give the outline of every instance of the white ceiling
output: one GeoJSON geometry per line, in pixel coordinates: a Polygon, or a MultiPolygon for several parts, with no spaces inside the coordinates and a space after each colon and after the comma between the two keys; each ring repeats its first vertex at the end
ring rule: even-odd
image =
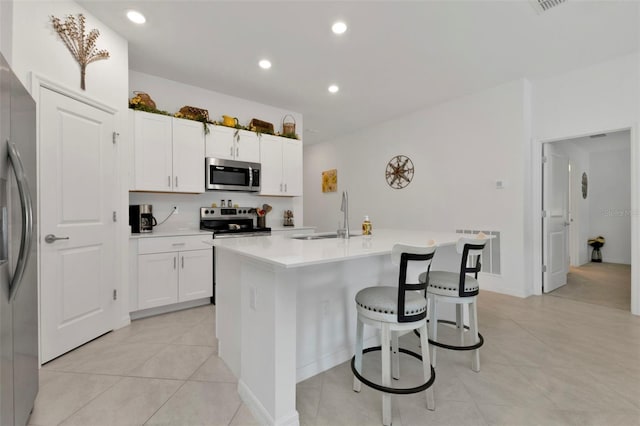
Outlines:
{"type": "Polygon", "coordinates": [[[572,0],[538,16],[527,0],[495,1],[362,1],[340,2],[318,1],[161,1],[79,0],[80,4],[100,20],[129,40],[129,60],[131,69],[302,113],[304,117],[304,144],[319,142],[458,97],[522,77],[537,79],[627,54],[638,50],[639,3],[632,1],[588,1],[572,0]],[[125,11],[131,8],[146,14],[147,24],[138,27],[126,20],[125,11]],[[337,19],[343,19],[350,28],[341,36],[332,35],[330,25],[337,19]],[[274,66],[266,72],[256,64],[263,56],[270,59],[274,66]],[[330,83],[339,84],[340,92],[333,96],[326,90],[330,83]]]}

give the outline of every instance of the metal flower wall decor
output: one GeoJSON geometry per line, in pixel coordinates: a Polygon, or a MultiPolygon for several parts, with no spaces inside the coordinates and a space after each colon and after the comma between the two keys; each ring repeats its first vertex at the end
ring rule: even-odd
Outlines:
{"type": "Polygon", "coordinates": [[[50,17],[54,28],[72,55],[77,61],[81,68],[81,89],[85,91],[85,78],[87,65],[93,62],[104,59],[108,59],[110,56],[108,50],[97,50],[96,43],[100,33],[97,29],[93,29],[87,34],[85,34],[85,23],[86,19],[82,14],[78,14],[78,20],[72,15],[68,15],[63,22],[58,18],[54,16],[50,17]]]}

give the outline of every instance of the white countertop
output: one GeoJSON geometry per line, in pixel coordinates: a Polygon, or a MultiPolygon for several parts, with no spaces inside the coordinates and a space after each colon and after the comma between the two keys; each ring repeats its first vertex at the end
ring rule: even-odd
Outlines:
{"type": "Polygon", "coordinates": [[[210,231],[204,231],[197,229],[187,229],[185,230],[169,230],[165,231],[159,230],[155,230],[150,233],[141,233],[137,234],[131,233],[130,235],[130,239],[148,238],[161,237],[186,236],[201,235],[206,236],[211,239],[213,233],[210,231]]]}
{"type": "Polygon", "coordinates": [[[340,261],[362,257],[390,254],[394,244],[401,243],[412,245],[424,245],[431,239],[435,240],[438,246],[444,246],[453,245],[463,235],[452,232],[442,232],[415,230],[376,229],[372,237],[354,236],[347,240],[338,238],[332,239],[304,240],[298,240],[285,236],[274,235],[270,236],[247,238],[214,239],[206,242],[215,247],[232,251],[245,256],[286,268],[292,268],[340,261]]]}
{"type": "Polygon", "coordinates": [[[310,229],[315,231],[316,227],[314,226],[301,226],[295,225],[297,226],[271,226],[271,228],[272,232],[283,231],[308,230],[310,229]]]}

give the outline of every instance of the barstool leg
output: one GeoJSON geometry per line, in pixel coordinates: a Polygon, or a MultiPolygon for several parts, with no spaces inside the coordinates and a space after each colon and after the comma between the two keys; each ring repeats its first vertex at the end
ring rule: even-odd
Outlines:
{"type": "MultiPolygon", "coordinates": [[[[432,295],[429,298],[430,307],[429,305],[429,335],[433,341],[437,341],[437,314],[436,310],[437,308],[436,297],[432,295]]],[[[429,349],[431,352],[431,362],[434,367],[436,366],[436,360],[437,350],[435,345],[430,345],[429,349]]]]}
{"type": "MultiPolygon", "coordinates": [[[[363,346],[363,334],[364,324],[361,320],[360,316],[358,313],[357,324],[356,338],[355,359],[355,368],[358,373],[362,374],[362,368],[363,346]]],[[[361,391],[361,383],[358,378],[354,376],[353,383],[353,389],[356,393],[361,391]]]]}
{"type": "Polygon", "coordinates": [[[464,346],[464,321],[463,323],[464,315],[464,305],[460,304],[456,304],[456,324],[457,330],[459,337],[461,347],[463,344],[464,346]]]}
{"type": "MultiPolygon", "coordinates": [[[[469,304],[470,324],[470,331],[475,343],[479,342],[478,322],[477,317],[477,300],[475,297],[473,301],[469,304]]],[[[476,372],[480,372],[480,353],[478,348],[473,351],[472,366],[472,370],[476,372]]]]}
{"type": "Polygon", "coordinates": [[[398,332],[393,331],[391,332],[392,346],[392,375],[393,379],[399,380],[400,376],[399,368],[399,349],[398,336],[398,332]]]}
{"type": "MultiPolygon", "coordinates": [[[[388,324],[382,324],[381,333],[381,350],[382,386],[391,387],[391,373],[390,344],[391,337],[390,334],[390,329],[388,324]]],[[[382,394],[383,416],[383,426],[390,426],[392,422],[391,395],[383,392],[382,394]]]]}
{"type": "MultiPolygon", "coordinates": [[[[425,381],[430,380],[431,376],[431,361],[429,353],[428,334],[427,326],[425,321],[424,327],[423,325],[420,331],[421,349],[424,377],[425,381]]],[[[433,385],[426,390],[427,409],[434,411],[435,409],[435,399],[433,385]]]]}

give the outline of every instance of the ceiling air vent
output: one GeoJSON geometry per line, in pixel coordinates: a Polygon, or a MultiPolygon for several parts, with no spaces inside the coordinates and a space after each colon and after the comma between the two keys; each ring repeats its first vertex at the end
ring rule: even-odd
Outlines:
{"type": "Polygon", "coordinates": [[[540,14],[544,12],[565,2],[567,0],[529,0],[535,10],[540,14]]]}

